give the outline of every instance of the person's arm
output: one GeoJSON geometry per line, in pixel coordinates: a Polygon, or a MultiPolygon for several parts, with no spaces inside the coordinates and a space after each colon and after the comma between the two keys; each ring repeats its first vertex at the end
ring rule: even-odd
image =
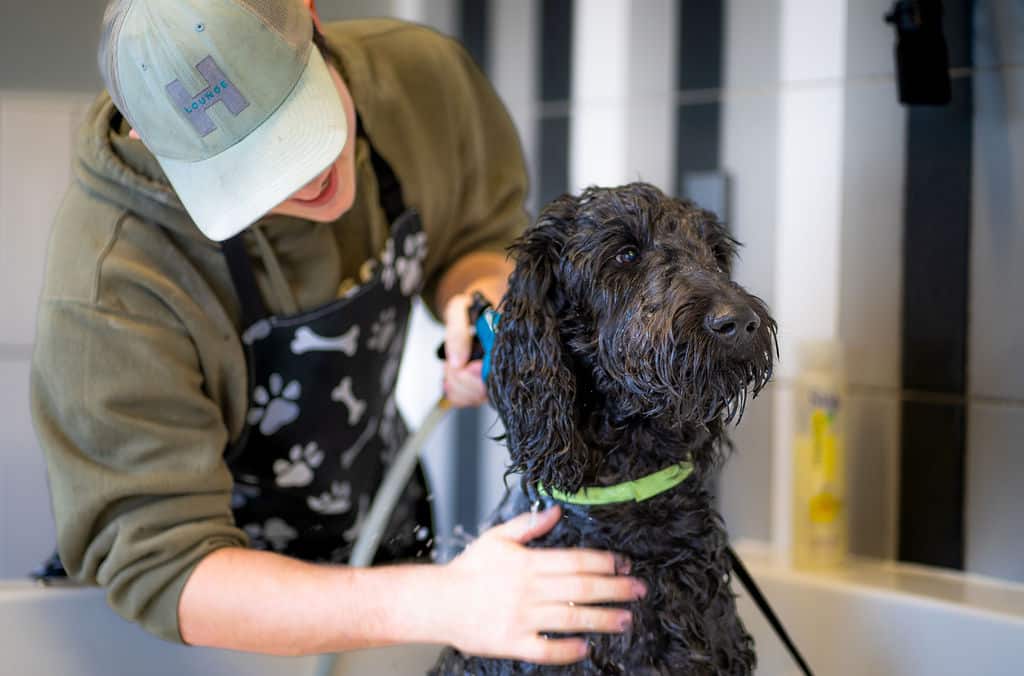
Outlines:
{"type": "Polygon", "coordinates": [[[507,282],[513,266],[504,254],[483,251],[470,254],[460,259],[448,270],[439,283],[436,305],[444,311],[446,356],[444,389],[447,397],[455,406],[477,406],[486,402],[486,391],[481,376],[481,361],[469,362],[472,336],[468,313],[474,291],[480,291],[495,307],[499,304],[507,288],[507,282]]]}
{"type": "Polygon", "coordinates": [[[581,549],[563,550],[526,548],[522,544],[550,530],[561,516],[559,508],[536,514],[525,514],[486,532],[448,565],[410,565],[360,569],[306,563],[275,554],[235,548],[221,549],[205,557],[194,570],[180,597],[179,620],[182,638],[189,644],[282,655],[301,655],[404,643],[450,644],[469,654],[522,659],[539,663],[571,663],[584,657],[587,643],[581,639],[546,640],[538,632],[620,632],[630,624],[629,610],[585,605],[606,602],[628,602],[644,595],[643,583],[621,574],[626,566],[610,553],[581,549]]]}

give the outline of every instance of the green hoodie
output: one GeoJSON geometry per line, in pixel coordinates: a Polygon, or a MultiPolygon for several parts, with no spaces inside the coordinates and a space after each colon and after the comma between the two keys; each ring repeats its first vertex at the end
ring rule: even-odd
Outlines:
{"type": "MultiPolygon", "coordinates": [[[[150,152],[133,139],[105,93],[94,104],[79,136],[73,181],[54,223],[39,314],[32,375],[32,412],[47,462],[61,557],[72,578],[107,588],[109,603],[118,613],[164,639],[181,642],[177,616],[179,594],[199,559],[222,546],[247,546],[247,536],[234,523],[230,506],[232,478],[222,458],[226,445],[242,431],[247,405],[246,367],[239,335],[240,312],[220,245],[205,238],[187,215],[150,152]]],[[[389,20],[338,22],[325,31],[368,134],[401,181],[407,204],[420,211],[428,241],[423,298],[432,309],[438,281],[456,260],[474,251],[502,251],[525,225],[526,176],[517,136],[503,105],[466,53],[453,41],[421,27],[389,20]]],[[[367,262],[383,250],[387,229],[366,144],[360,139],[356,149],[357,196],[353,208],[336,223],[324,224],[277,216],[263,219],[246,235],[264,300],[273,313],[293,313],[328,302],[367,275],[367,262]]]]}

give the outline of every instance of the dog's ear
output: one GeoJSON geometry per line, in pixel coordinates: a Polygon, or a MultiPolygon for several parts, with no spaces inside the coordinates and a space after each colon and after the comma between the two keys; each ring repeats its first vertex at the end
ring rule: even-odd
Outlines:
{"type": "Polygon", "coordinates": [[[576,491],[582,483],[585,460],[576,453],[582,447],[575,423],[576,382],[571,362],[559,332],[559,313],[565,309],[565,289],[559,284],[557,272],[567,239],[573,229],[577,204],[575,198],[565,194],[546,207],[537,222],[510,248],[516,265],[500,308],[501,316],[492,355],[492,368],[488,381],[489,397],[503,419],[512,460],[510,471],[521,473],[529,486],[537,483],[567,491],[576,491]]]}

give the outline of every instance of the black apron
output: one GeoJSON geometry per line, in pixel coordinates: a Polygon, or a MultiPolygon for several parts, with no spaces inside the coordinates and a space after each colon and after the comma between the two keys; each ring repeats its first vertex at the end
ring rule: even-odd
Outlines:
{"type": "MultiPolygon", "coordinates": [[[[346,563],[388,465],[409,433],[395,403],[395,389],[413,298],[421,289],[426,240],[418,213],[405,207],[400,185],[387,163],[375,152],[367,139],[384,209],[390,225],[390,236],[369,280],[328,304],[291,316],[269,316],[259,293],[241,234],[224,243],[224,251],[243,312],[243,342],[249,375],[249,405],[245,430],[224,454],[235,481],[231,504],[237,525],[248,533],[254,548],[274,551],[310,561],[346,563]]],[[[430,556],[433,529],[428,489],[422,467],[417,467],[382,539],[375,563],[430,556]]]]}

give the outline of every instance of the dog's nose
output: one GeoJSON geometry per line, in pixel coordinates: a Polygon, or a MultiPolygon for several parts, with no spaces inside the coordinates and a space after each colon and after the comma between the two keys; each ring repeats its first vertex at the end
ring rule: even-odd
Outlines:
{"type": "Polygon", "coordinates": [[[736,345],[744,343],[751,339],[761,324],[760,319],[750,306],[743,304],[718,305],[708,313],[705,319],[705,326],[712,335],[720,341],[729,345],[736,345]]]}

